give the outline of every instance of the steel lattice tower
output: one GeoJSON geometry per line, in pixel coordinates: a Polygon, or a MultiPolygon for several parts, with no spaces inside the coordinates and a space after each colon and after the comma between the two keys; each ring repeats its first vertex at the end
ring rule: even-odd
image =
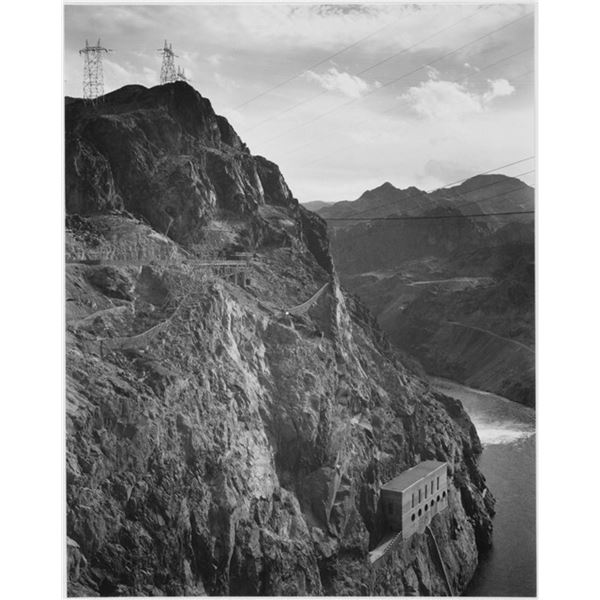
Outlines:
{"type": "Polygon", "coordinates": [[[157,50],[163,54],[163,56],[160,77],[160,85],[173,82],[177,80],[177,76],[174,59],[176,56],[172,49],[172,44],[168,44],[165,39],[164,48],[157,50]]]}
{"type": "Polygon", "coordinates": [[[176,80],[179,81],[184,81],[189,83],[190,79],[185,75],[185,69],[179,66],[177,67],[176,80]]]}
{"type": "Polygon", "coordinates": [[[85,99],[94,99],[104,94],[104,84],[102,60],[103,53],[107,53],[111,51],[101,46],[100,38],[95,46],[89,46],[87,39],[85,47],[78,52],[84,55],[83,97],[85,99]]]}

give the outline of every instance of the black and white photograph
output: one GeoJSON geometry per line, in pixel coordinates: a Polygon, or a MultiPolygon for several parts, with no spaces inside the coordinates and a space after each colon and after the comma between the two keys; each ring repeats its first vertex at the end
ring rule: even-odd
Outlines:
{"type": "Polygon", "coordinates": [[[537,4],[530,2],[463,2],[365,3],[64,3],[62,40],[63,192],[64,279],[64,584],[67,597],[308,596],[411,596],[536,597],[538,593],[536,361],[537,112],[537,4]]]}

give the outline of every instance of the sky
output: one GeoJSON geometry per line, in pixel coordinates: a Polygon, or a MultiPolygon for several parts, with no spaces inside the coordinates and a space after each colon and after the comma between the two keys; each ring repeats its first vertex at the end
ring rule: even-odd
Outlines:
{"type": "Polygon", "coordinates": [[[534,184],[533,159],[500,169],[496,168],[535,155],[535,18],[533,4],[286,4],[175,4],[65,5],[64,93],[70,96],[82,96],[83,60],[77,50],[99,38],[104,46],[113,50],[103,58],[105,92],[136,82],[149,87],[159,84],[161,53],[156,51],[168,40],[193,87],[210,100],[216,112],[226,117],[252,151],[278,164],[295,197],[301,202],[352,200],[387,181],[401,188],[413,186],[428,190],[493,169],[534,184]]]}

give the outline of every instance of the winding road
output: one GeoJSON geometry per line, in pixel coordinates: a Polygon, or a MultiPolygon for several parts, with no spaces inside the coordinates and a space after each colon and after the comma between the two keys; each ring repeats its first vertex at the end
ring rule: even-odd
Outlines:
{"type": "Polygon", "coordinates": [[[512,344],[514,344],[523,349],[533,354],[535,353],[534,349],[518,341],[505,337],[499,335],[489,330],[484,329],[476,326],[468,325],[459,322],[453,321],[444,321],[445,323],[458,326],[469,329],[476,330],[512,344]]]}

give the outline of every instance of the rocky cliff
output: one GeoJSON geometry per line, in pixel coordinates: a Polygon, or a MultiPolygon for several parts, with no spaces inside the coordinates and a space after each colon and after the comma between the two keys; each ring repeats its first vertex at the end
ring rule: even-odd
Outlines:
{"type": "Polygon", "coordinates": [[[380,485],[421,459],[448,460],[451,479],[450,508],[431,523],[455,592],[463,590],[477,567],[479,554],[491,546],[493,499],[475,462],[481,445],[461,405],[436,393],[393,351],[364,307],[342,293],[331,259],[324,221],[298,205],[275,164],[252,155],[224,118],[215,115],[210,103],[184,82],[149,89],[129,85],[93,103],[69,99],[66,106],[67,536],[68,595],[274,595],[445,594],[447,585],[435,550],[425,535],[414,536],[390,555],[384,568],[370,569],[366,554],[386,532],[378,500],[380,485]],[[327,284],[326,291],[302,311],[290,311],[327,284]]]}

